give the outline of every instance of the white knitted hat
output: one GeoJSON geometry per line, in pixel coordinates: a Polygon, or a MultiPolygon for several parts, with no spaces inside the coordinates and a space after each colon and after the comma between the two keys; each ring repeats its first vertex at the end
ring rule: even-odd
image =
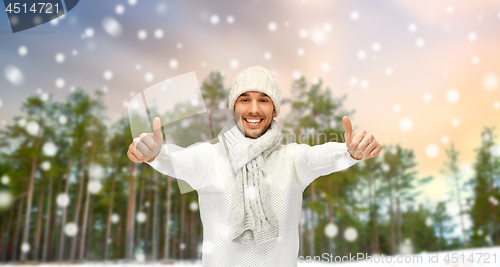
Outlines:
{"type": "Polygon", "coordinates": [[[237,98],[242,94],[249,91],[256,91],[264,93],[268,95],[271,99],[274,105],[276,112],[275,118],[279,115],[280,110],[281,98],[281,89],[275,77],[271,73],[270,71],[263,67],[259,66],[254,66],[243,70],[238,74],[233,81],[229,94],[229,108],[234,110],[235,103],[237,98]]]}

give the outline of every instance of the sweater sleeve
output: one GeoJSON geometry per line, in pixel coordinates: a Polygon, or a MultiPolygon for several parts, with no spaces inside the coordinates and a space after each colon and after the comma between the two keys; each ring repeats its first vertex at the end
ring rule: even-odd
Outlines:
{"type": "Polygon", "coordinates": [[[200,188],[209,166],[211,158],[210,153],[210,143],[197,143],[186,148],[181,147],[174,144],[164,144],[158,156],[151,162],[145,162],[161,173],[179,179],[183,180],[189,184],[192,188],[196,190],[200,188]]]}
{"type": "Polygon", "coordinates": [[[320,145],[312,146],[305,144],[296,144],[292,158],[294,159],[295,168],[301,187],[302,191],[318,177],[343,170],[362,160],[353,159],[348,151],[345,143],[331,142],[320,145]]]}

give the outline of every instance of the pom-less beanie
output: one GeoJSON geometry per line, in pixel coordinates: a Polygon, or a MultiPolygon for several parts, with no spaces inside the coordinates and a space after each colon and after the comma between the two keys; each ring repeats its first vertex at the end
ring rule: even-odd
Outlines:
{"type": "Polygon", "coordinates": [[[280,110],[281,98],[281,89],[275,77],[272,75],[270,71],[263,67],[259,66],[254,66],[243,70],[239,73],[237,75],[233,81],[229,94],[229,108],[234,110],[235,103],[237,98],[242,94],[249,91],[255,91],[264,93],[270,97],[274,105],[276,112],[275,118],[279,115],[280,110]]]}

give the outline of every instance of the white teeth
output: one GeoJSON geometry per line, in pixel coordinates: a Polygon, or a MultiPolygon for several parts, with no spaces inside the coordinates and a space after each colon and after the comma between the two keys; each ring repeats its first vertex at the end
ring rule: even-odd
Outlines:
{"type": "Polygon", "coordinates": [[[256,120],[246,119],[247,122],[255,124],[259,123],[261,120],[256,120]]]}

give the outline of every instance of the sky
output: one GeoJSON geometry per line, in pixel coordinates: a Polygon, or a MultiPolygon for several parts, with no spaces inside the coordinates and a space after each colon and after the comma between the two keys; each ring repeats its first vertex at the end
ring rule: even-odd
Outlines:
{"type": "MultiPolygon", "coordinates": [[[[376,134],[381,145],[401,145],[404,149],[414,149],[418,165],[419,177],[434,176],[435,180],[425,188],[421,201],[427,198],[438,201],[446,198],[447,179],[440,173],[446,159],[445,149],[453,142],[460,153],[459,158],[466,179],[472,175],[471,169],[484,127],[496,127],[500,117],[499,75],[500,71],[500,0],[446,0],[424,1],[396,0],[363,1],[301,0],[188,0],[178,1],[155,0],[85,0],[61,18],[18,33],[12,33],[6,12],[0,12],[0,129],[12,123],[13,116],[21,114],[20,105],[28,96],[46,93],[53,94],[53,100],[62,101],[77,85],[92,93],[96,88],[105,90],[106,115],[112,121],[127,114],[127,104],[136,94],[157,83],[176,76],[194,71],[200,85],[212,70],[224,73],[224,84],[228,89],[236,74],[247,67],[259,65],[271,70],[278,80],[285,97],[289,97],[293,80],[302,75],[310,82],[320,79],[336,98],[347,95],[344,110],[356,112],[350,117],[354,130],[362,129],[376,134]]],[[[284,105],[278,121],[283,121],[290,108],[284,105]]]]}

